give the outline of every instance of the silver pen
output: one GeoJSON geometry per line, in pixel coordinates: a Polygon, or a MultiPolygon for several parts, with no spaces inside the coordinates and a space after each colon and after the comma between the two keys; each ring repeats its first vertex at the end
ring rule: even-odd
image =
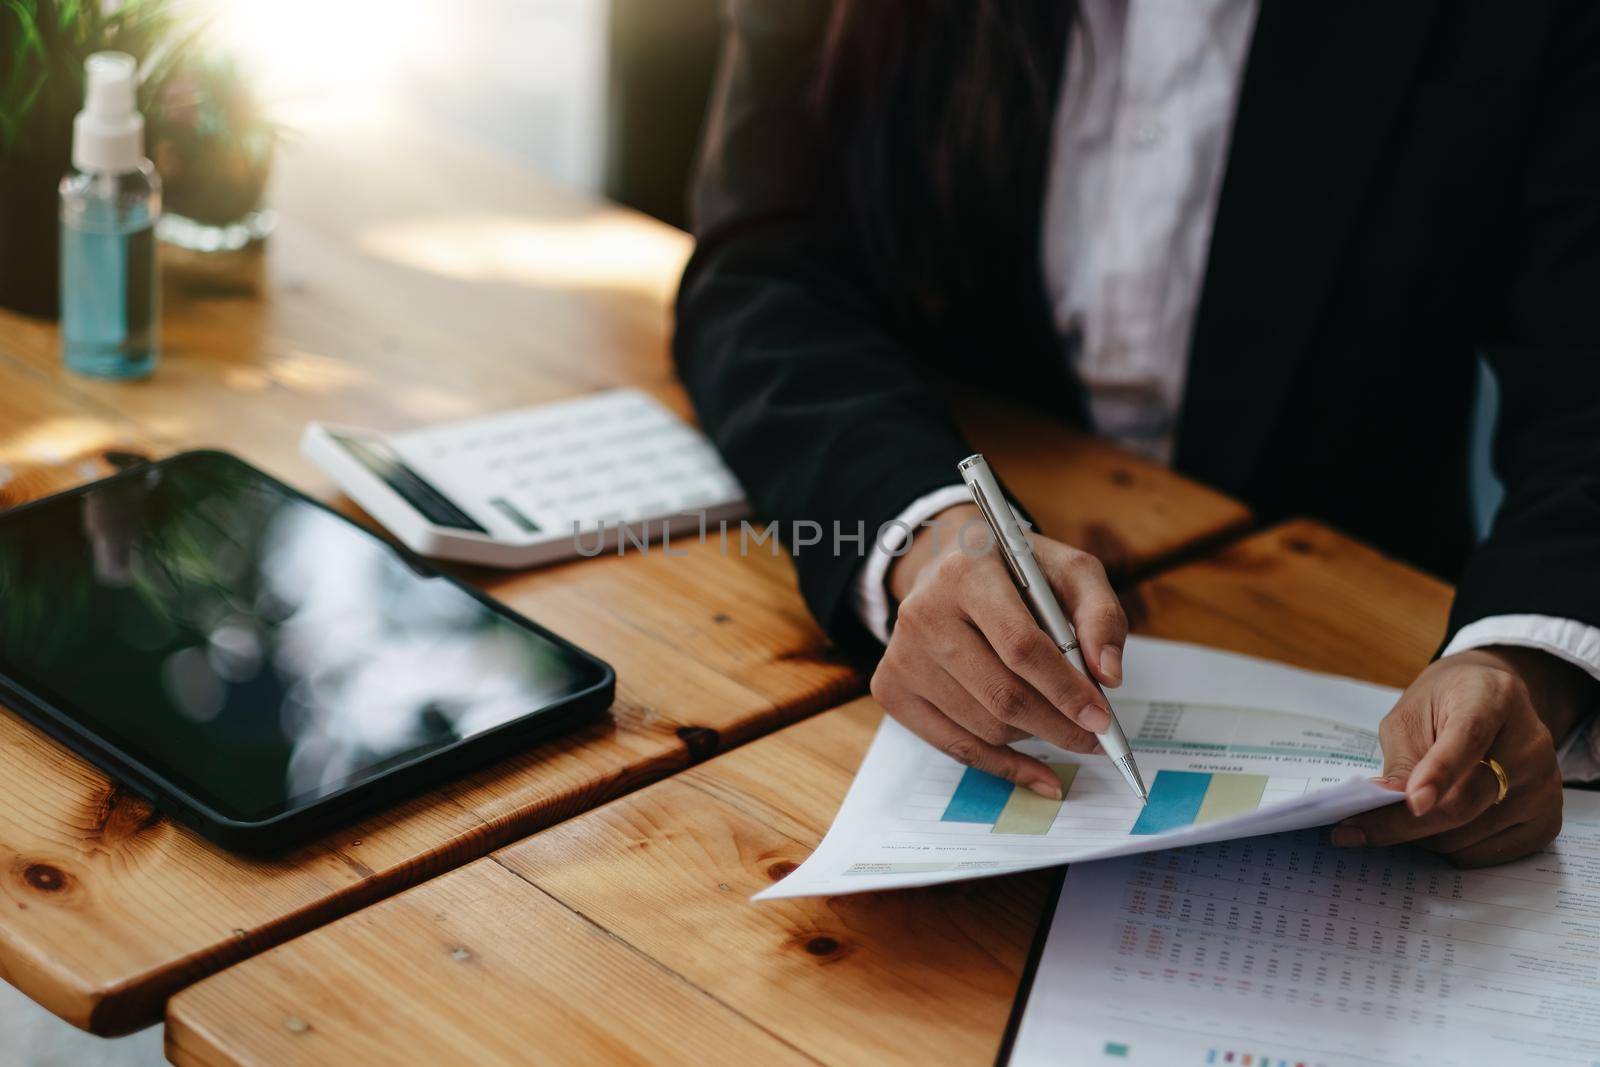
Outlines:
{"type": "MultiPolygon", "coordinates": [[[[1104,691],[1087,668],[1072,625],[1061,608],[1031,549],[1030,544],[982,454],[974,454],[958,463],[958,470],[991,529],[997,549],[1005,560],[1019,589],[1040,626],[1056,645],[1071,666],[1083,675],[1104,698],[1104,691]]],[[[1130,747],[1108,699],[1105,705],[1112,719],[1107,729],[1096,735],[1115,767],[1141,801],[1148,801],[1148,795],[1130,747]]]]}

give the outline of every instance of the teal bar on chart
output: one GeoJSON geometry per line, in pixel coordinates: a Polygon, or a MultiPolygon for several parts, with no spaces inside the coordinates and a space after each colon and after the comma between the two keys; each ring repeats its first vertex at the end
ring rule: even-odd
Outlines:
{"type": "Polygon", "coordinates": [[[1011,782],[972,768],[967,767],[941,817],[941,821],[992,824],[996,822],[1004,809],[1013,789],[1011,782]]]}
{"type": "Polygon", "coordinates": [[[1211,783],[1212,774],[1201,772],[1159,770],[1152,784],[1148,799],[1130,833],[1134,835],[1151,835],[1193,825],[1211,783]]]}

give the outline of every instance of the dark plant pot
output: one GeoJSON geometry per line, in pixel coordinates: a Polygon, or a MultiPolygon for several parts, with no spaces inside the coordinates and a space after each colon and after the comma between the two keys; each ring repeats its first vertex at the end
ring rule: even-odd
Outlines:
{"type": "Polygon", "coordinates": [[[235,137],[205,136],[186,131],[179,135],[168,135],[158,142],[153,156],[163,184],[163,210],[209,225],[226,227],[260,207],[273,160],[273,142],[270,136],[259,136],[242,141],[235,137]]]}
{"type": "Polygon", "coordinates": [[[58,183],[61,176],[37,165],[0,160],[0,306],[30,315],[55,319],[59,313],[58,183]]]}

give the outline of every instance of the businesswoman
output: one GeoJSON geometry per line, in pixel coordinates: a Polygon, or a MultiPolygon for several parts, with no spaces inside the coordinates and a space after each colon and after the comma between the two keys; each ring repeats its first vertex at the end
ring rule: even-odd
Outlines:
{"type": "MultiPolygon", "coordinates": [[[[1315,515],[1453,581],[1458,589],[1440,657],[1417,677],[1383,723],[1384,777],[1406,800],[1339,827],[1339,844],[1422,843],[1465,865],[1506,861],[1545,845],[1560,828],[1562,778],[1599,778],[1600,729],[1588,730],[1600,675],[1600,8],[1588,2],[1519,4],[1473,0],[1328,5],[1266,0],[734,0],[694,193],[698,246],[680,288],[675,357],[703,421],[765,517],[884,531],[865,553],[795,545],[801,586],[816,617],[842,647],[879,659],[871,688],[892,716],[957,759],[1055,796],[1050,772],[1005,744],[1029,734],[1084,752],[1107,717],[1102,698],[1054,653],[992,555],[972,558],[938,534],[972,517],[953,470],[969,451],[945,409],[951,384],[996,383],[1247,502],[1263,519],[1315,515]],[[1479,353],[1497,374],[1503,400],[1494,458],[1508,492],[1490,537],[1474,546],[1465,483],[1469,411],[1479,353]]],[[[1096,559],[1041,530],[1036,548],[1105,687],[1121,682],[1125,619],[1096,559]]]]}

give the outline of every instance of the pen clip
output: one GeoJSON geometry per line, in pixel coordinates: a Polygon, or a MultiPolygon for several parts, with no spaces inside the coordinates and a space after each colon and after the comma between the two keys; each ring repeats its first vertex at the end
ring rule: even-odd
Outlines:
{"type": "Polygon", "coordinates": [[[1025,590],[1029,587],[1028,579],[1020,568],[1015,559],[1004,528],[1001,524],[980,484],[974,480],[968,486],[976,504],[984,516],[996,541],[996,546],[1021,588],[1025,590]]]}

